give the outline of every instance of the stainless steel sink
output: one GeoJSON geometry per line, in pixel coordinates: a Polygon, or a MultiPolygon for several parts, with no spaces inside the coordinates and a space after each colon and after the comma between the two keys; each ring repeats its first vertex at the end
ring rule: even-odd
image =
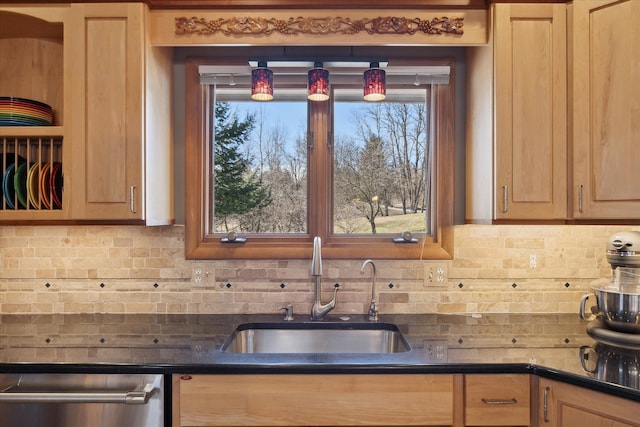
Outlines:
{"type": "Polygon", "coordinates": [[[412,349],[396,325],[385,323],[345,323],[313,322],[311,323],[249,323],[240,325],[226,341],[221,351],[235,353],[367,353],[373,354],[406,352],[412,349]]]}

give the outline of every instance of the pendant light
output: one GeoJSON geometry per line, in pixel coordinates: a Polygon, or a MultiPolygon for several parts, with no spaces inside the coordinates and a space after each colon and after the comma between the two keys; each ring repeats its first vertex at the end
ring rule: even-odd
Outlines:
{"type": "Polygon", "coordinates": [[[258,101],[269,101],[273,99],[273,72],[267,67],[267,62],[258,62],[258,67],[252,70],[251,77],[251,99],[258,101]]]}
{"type": "Polygon", "coordinates": [[[314,68],[308,71],[308,99],[312,101],[325,101],[329,99],[329,71],[323,68],[323,62],[314,62],[314,68]]]}
{"type": "Polygon", "coordinates": [[[386,95],[386,75],[385,71],[379,68],[379,62],[371,62],[369,69],[365,71],[363,76],[364,82],[364,100],[369,101],[381,101],[385,99],[386,95]]]}

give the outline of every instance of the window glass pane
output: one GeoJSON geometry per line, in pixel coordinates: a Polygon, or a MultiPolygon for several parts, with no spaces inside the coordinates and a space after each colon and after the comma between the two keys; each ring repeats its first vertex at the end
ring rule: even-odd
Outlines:
{"type": "Polygon", "coordinates": [[[335,89],[334,118],[334,216],[333,230],[335,234],[369,234],[390,233],[397,234],[407,231],[414,233],[431,233],[427,226],[431,221],[430,187],[432,168],[430,163],[431,129],[428,105],[429,92],[424,87],[412,90],[402,89],[402,95],[394,94],[393,88],[388,88],[386,101],[372,103],[358,100],[345,90],[335,89]]]}
{"type": "Polygon", "coordinates": [[[307,165],[306,142],[307,105],[306,100],[299,102],[258,102],[234,100],[231,96],[218,96],[215,104],[212,173],[214,177],[212,232],[236,231],[246,233],[305,233],[307,229],[307,165]]]}

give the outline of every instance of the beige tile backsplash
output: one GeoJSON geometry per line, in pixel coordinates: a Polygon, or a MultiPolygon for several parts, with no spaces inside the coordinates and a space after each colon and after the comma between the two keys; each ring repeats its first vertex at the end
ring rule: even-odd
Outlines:
{"type": "MultiPolygon", "coordinates": [[[[313,295],[309,260],[190,261],[184,260],[184,227],[84,226],[2,226],[0,232],[0,313],[274,313],[286,303],[293,303],[295,313],[309,313],[313,295]],[[202,281],[195,281],[194,271],[200,268],[202,281]]],[[[455,228],[455,258],[438,264],[446,266],[445,281],[433,284],[425,275],[432,265],[429,261],[398,261],[376,260],[380,313],[482,313],[486,312],[539,313],[577,313],[581,296],[589,291],[590,284],[594,279],[608,277],[610,270],[605,258],[606,240],[615,232],[634,228],[626,226],[584,226],[460,225],[455,228]],[[531,269],[532,255],[537,266],[531,269]]],[[[370,271],[362,277],[358,271],[363,260],[324,260],[323,299],[327,301],[335,283],[341,284],[335,313],[365,313],[370,296],[370,271]]]]}

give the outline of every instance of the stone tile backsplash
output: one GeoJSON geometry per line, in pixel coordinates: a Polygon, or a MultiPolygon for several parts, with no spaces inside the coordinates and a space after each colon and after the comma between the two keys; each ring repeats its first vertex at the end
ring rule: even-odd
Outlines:
{"type": "MultiPolygon", "coordinates": [[[[188,261],[184,259],[184,227],[86,226],[2,226],[0,230],[0,313],[274,313],[285,304],[293,303],[295,313],[309,313],[313,292],[309,260],[248,260],[188,261]]],[[[581,296],[589,292],[592,280],[610,276],[610,270],[605,258],[606,240],[615,232],[634,228],[626,226],[523,225],[460,225],[455,228],[455,256],[453,260],[441,262],[376,260],[380,313],[577,313],[581,296]],[[440,266],[446,267],[441,283],[428,276],[440,266]]],[[[366,313],[370,296],[370,272],[360,276],[359,270],[362,260],[324,260],[323,293],[326,302],[335,283],[341,284],[335,313],[366,313]]]]}

